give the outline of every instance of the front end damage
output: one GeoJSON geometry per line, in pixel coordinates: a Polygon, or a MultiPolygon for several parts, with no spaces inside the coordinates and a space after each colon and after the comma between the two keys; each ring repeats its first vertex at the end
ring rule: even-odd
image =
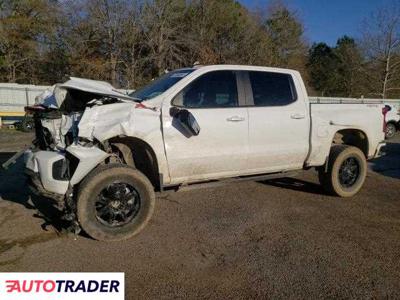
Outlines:
{"type": "Polygon", "coordinates": [[[70,221],[72,225],[70,229],[76,232],[79,231],[79,225],[76,219],[76,211],[74,197],[76,193],[76,188],[83,178],[100,164],[114,162],[121,162],[122,159],[109,143],[107,139],[123,134],[132,134],[133,126],[132,122],[136,104],[135,99],[119,92],[106,83],[77,78],[73,78],[64,84],[54,86],[52,89],[37,97],[35,106],[26,107],[26,112],[32,115],[35,123],[36,138],[33,143],[35,145],[25,152],[24,157],[30,188],[33,192],[56,200],[59,208],[64,212],[64,219],[70,221]]]}

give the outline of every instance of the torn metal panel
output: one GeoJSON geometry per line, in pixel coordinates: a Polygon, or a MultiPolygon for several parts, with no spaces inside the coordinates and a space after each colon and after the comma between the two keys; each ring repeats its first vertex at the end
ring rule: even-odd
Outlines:
{"type": "Polygon", "coordinates": [[[90,147],[86,147],[78,145],[70,145],[66,150],[74,156],[79,159],[79,163],[70,181],[70,184],[73,185],[79,182],[91,171],[101,162],[105,160],[109,155],[109,154],[105,152],[94,146],[90,147]]]}
{"type": "Polygon", "coordinates": [[[106,82],[86,79],[74,77],[70,77],[70,80],[64,83],[59,85],[59,88],[68,89],[73,89],[91,93],[102,96],[106,96],[108,97],[121,99],[134,101],[139,100],[121,92],[116,89],[110,84],[106,82]]]}
{"type": "Polygon", "coordinates": [[[46,90],[35,98],[35,104],[38,105],[42,105],[48,108],[53,109],[57,109],[61,106],[65,99],[67,94],[67,90],[59,88],[59,84],[56,84],[46,90]]]}
{"type": "Polygon", "coordinates": [[[113,137],[121,135],[130,136],[134,136],[136,128],[139,122],[141,128],[145,123],[149,131],[152,126],[160,127],[159,124],[160,111],[159,110],[147,107],[142,108],[132,103],[115,103],[113,104],[89,107],[88,106],[83,114],[78,126],[79,130],[79,137],[82,137],[92,141],[95,137],[98,141],[103,141],[113,137]]]}
{"type": "Polygon", "coordinates": [[[118,103],[102,106],[95,106],[86,108],[78,126],[79,130],[79,136],[92,141],[93,137],[100,141],[119,135],[131,135],[134,130],[134,121],[135,109],[134,105],[126,103],[118,103]]]}
{"type": "MultiPolygon", "coordinates": [[[[119,91],[110,84],[106,82],[86,79],[74,77],[70,77],[70,80],[66,81],[65,83],[53,85],[53,86],[39,95],[35,99],[35,103],[40,104],[48,108],[57,109],[62,107],[64,101],[68,99],[68,93],[72,91],[79,91],[94,95],[87,102],[93,99],[104,97],[114,98],[119,99],[132,101],[136,101],[137,99],[119,91]]],[[[72,101],[83,101],[83,99],[72,99],[72,101]]]]}
{"type": "Polygon", "coordinates": [[[72,113],[67,115],[61,115],[61,118],[53,119],[48,119],[44,118],[40,120],[43,127],[47,129],[50,133],[53,139],[54,144],[52,148],[61,150],[67,147],[65,137],[68,132],[72,131],[72,135],[74,139],[77,138],[77,127],[82,114],[79,112],[76,113],[72,113]]]}

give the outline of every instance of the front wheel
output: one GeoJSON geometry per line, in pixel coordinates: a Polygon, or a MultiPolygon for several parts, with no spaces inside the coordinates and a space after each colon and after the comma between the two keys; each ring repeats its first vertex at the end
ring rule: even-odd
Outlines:
{"type": "Polygon", "coordinates": [[[137,170],[125,165],[117,164],[111,164],[99,167],[92,171],[84,180],[80,186],[77,202],[77,210],[78,220],[83,230],[93,238],[98,240],[109,241],[115,241],[129,238],[141,231],[148,222],[153,213],[155,202],[155,196],[153,187],[147,177],[137,170]]]}
{"type": "Polygon", "coordinates": [[[321,184],[326,191],[331,194],[342,197],[350,197],[356,194],[361,188],[365,180],[367,172],[367,164],[365,156],[361,150],[353,146],[341,145],[334,145],[331,149],[328,161],[328,167],[326,171],[323,167],[319,169],[319,179],[321,184]]]}

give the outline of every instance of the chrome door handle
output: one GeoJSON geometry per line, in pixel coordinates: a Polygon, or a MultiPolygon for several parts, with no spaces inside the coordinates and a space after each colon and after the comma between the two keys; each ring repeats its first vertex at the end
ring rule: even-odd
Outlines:
{"type": "Polygon", "coordinates": [[[245,120],[245,118],[243,117],[237,116],[233,116],[228,118],[227,117],[227,121],[232,122],[240,122],[245,120]]]}
{"type": "Polygon", "coordinates": [[[305,115],[301,114],[292,114],[291,117],[293,119],[304,119],[305,117],[305,115]]]}

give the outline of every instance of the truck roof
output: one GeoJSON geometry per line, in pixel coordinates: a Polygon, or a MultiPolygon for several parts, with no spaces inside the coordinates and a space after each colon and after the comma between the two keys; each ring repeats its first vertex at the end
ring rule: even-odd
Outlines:
{"type": "Polygon", "coordinates": [[[257,71],[265,71],[282,73],[293,72],[298,72],[297,70],[281,68],[271,67],[262,66],[244,65],[222,64],[218,64],[214,65],[196,65],[192,67],[184,68],[178,70],[188,70],[199,69],[220,70],[238,70],[257,71]]]}

